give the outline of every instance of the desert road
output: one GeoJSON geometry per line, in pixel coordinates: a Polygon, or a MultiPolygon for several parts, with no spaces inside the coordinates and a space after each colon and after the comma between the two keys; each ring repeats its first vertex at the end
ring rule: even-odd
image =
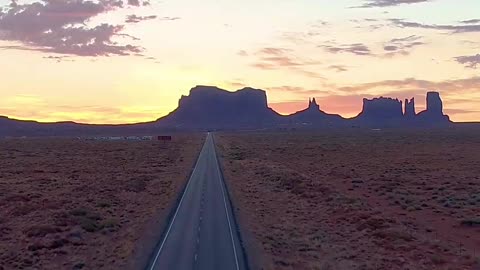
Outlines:
{"type": "Polygon", "coordinates": [[[213,135],[209,132],[194,169],[177,208],[157,249],[153,255],[148,270],[242,270],[247,269],[241,245],[239,239],[224,181],[220,172],[213,139],[213,135]]]}

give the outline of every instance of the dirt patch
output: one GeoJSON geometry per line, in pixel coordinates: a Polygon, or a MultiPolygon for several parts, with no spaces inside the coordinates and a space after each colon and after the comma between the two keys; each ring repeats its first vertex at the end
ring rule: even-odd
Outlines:
{"type": "Polygon", "coordinates": [[[93,142],[68,139],[46,139],[0,140],[0,269],[126,269],[128,264],[153,218],[165,218],[184,184],[200,150],[204,135],[176,135],[174,141],[167,144],[159,142],[93,142]]]}
{"type": "Polygon", "coordinates": [[[479,132],[468,130],[444,130],[440,131],[358,131],[354,135],[340,132],[295,133],[254,133],[217,135],[226,179],[230,187],[242,228],[246,228],[254,240],[249,241],[259,253],[257,269],[465,269],[474,269],[480,255],[480,149],[479,132]]]}

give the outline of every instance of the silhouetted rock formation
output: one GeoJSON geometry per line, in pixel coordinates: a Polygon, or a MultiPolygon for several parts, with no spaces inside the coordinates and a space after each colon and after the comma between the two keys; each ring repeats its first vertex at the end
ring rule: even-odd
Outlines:
{"type": "Polygon", "coordinates": [[[363,111],[356,117],[352,119],[356,125],[363,125],[379,127],[403,127],[407,126],[412,127],[421,127],[442,126],[451,123],[448,116],[443,114],[443,104],[438,92],[427,92],[427,109],[419,114],[416,114],[414,98],[405,100],[404,111],[402,107],[402,102],[397,99],[387,98],[382,97],[373,99],[372,100],[364,99],[363,111]]]}
{"type": "Polygon", "coordinates": [[[262,90],[250,88],[245,88],[234,92],[230,92],[216,87],[208,86],[197,86],[190,90],[189,96],[184,96],[180,99],[178,108],[167,116],[157,120],[161,126],[174,126],[180,128],[224,129],[249,128],[259,128],[271,126],[277,123],[279,116],[276,112],[269,108],[267,102],[266,92],[262,90]]]}
{"type": "Polygon", "coordinates": [[[405,99],[405,111],[404,113],[405,117],[410,118],[412,118],[416,116],[415,105],[415,99],[413,98],[409,99],[411,100],[405,99]]]}
{"type": "Polygon", "coordinates": [[[288,116],[283,117],[286,119],[285,124],[292,126],[309,126],[317,128],[324,127],[335,126],[339,126],[343,124],[345,119],[338,115],[332,114],[328,114],[321,110],[319,105],[317,103],[315,98],[309,99],[309,103],[307,109],[300,111],[288,116]]]}
{"type": "Polygon", "coordinates": [[[363,107],[362,112],[353,120],[360,125],[365,124],[369,125],[372,124],[380,126],[388,126],[393,125],[402,120],[403,120],[403,112],[402,103],[400,100],[391,98],[379,97],[381,98],[367,99],[363,99],[363,107]]]}
{"type": "Polygon", "coordinates": [[[438,92],[428,92],[426,100],[427,108],[426,110],[419,113],[416,119],[419,125],[425,125],[429,126],[440,125],[445,125],[451,123],[449,116],[443,114],[443,103],[438,92]]]}
{"type": "Polygon", "coordinates": [[[233,93],[216,87],[204,86],[198,86],[190,90],[189,96],[184,96],[180,99],[178,108],[168,115],[152,122],[123,125],[95,125],[79,124],[71,122],[47,123],[41,123],[33,121],[22,121],[0,116],[0,136],[59,136],[106,135],[133,134],[137,135],[154,134],[160,131],[221,129],[239,130],[250,129],[303,128],[342,128],[354,126],[359,127],[431,127],[444,126],[451,123],[448,116],[443,114],[443,104],[438,92],[427,92],[427,109],[415,115],[415,99],[406,100],[404,110],[402,106],[402,102],[397,99],[385,98],[364,99],[362,112],[358,116],[351,119],[344,119],[339,115],[329,114],[322,111],[315,98],[310,99],[306,109],[287,116],[280,115],[268,107],[267,98],[265,91],[251,88],[244,88],[233,93]]]}
{"type": "Polygon", "coordinates": [[[307,109],[307,110],[311,110],[320,111],[320,107],[317,103],[315,98],[312,99],[314,100],[310,99],[309,100],[309,105],[307,109]]]}
{"type": "Polygon", "coordinates": [[[426,99],[427,105],[427,111],[431,113],[439,115],[443,115],[443,103],[438,92],[428,92],[427,95],[427,101],[426,99]]]}

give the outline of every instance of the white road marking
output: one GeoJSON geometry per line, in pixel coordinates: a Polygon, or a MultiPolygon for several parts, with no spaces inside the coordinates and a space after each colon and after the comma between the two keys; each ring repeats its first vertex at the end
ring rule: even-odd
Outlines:
{"type": "MultiPolygon", "coordinates": [[[[215,153],[215,160],[217,164],[217,171],[219,179],[221,186],[224,202],[225,212],[226,214],[229,227],[231,239],[232,244],[235,258],[236,265],[236,269],[239,270],[239,265],[238,258],[237,254],[234,240],[233,235],[230,219],[227,206],[225,193],[224,188],[227,188],[223,185],[222,178],[220,172],[220,165],[217,158],[216,154],[216,150],[215,153]]],[[[209,134],[207,135],[211,138],[211,135],[209,134]]],[[[210,140],[212,140],[212,145],[213,143],[213,139],[210,140]]]]}
{"type": "Polygon", "coordinates": [[[209,140],[206,140],[203,146],[199,156],[196,164],[195,165],[194,169],[183,194],[179,204],[177,208],[173,218],[170,224],[164,239],[157,253],[150,269],[150,270],[154,270],[157,261],[159,257],[173,225],[175,221],[176,217],[183,202],[184,198],[186,194],[189,189],[191,183],[192,177],[195,173],[202,155],[204,152],[203,150],[208,141],[209,140]]]}

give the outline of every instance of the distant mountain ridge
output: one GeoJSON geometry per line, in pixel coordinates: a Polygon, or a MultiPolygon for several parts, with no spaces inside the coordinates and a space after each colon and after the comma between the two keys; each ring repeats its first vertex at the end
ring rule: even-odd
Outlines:
{"type": "Polygon", "coordinates": [[[12,119],[4,116],[0,116],[0,136],[13,136],[17,137],[26,136],[81,136],[94,135],[125,134],[125,135],[142,133],[146,134],[150,134],[153,122],[132,124],[116,125],[106,125],[84,124],[72,122],[70,121],[45,123],[34,121],[12,119]]]}
{"type": "Polygon", "coordinates": [[[327,128],[368,127],[400,127],[404,128],[413,127],[437,127],[446,126],[452,123],[447,115],[443,114],[443,105],[439,92],[427,92],[427,109],[417,114],[415,110],[415,99],[405,100],[405,104],[397,99],[383,97],[363,100],[363,108],[357,117],[347,119],[335,114],[329,114],[321,110],[315,98],[309,100],[308,108],[289,115],[281,115],[268,107],[267,94],[263,89],[245,88],[232,92],[213,86],[196,86],[190,90],[189,95],[181,97],[177,108],[168,115],[151,122],[122,125],[98,125],[80,124],[72,122],[44,123],[17,120],[6,117],[0,117],[0,136],[57,136],[68,135],[79,136],[93,134],[126,134],[153,133],[168,130],[172,131],[183,130],[239,130],[262,129],[295,128],[312,128],[316,129],[327,128]]]}

